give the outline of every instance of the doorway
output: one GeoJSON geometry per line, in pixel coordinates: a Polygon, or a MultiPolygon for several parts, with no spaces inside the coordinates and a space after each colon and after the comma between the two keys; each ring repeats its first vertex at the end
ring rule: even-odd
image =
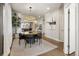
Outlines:
{"type": "Polygon", "coordinates": [[[75,52],[75,40],[76,36],[75,38],[76,34],[75,36],[75,29],[76,31],[75,26],[75,18],[76,20],[75,12],[76,8],[75,10],[76,4],[67,4],[63,7],[65,7],[64,10],[65,15],[64,13],[65,17],[64,26],[65,31],[64,32],[64,53],[69,55],[75,52]]]}

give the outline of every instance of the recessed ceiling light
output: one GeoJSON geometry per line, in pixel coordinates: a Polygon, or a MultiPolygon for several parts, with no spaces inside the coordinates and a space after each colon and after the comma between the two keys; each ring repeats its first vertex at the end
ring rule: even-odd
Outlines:
{"type": "Polygon", "coordinates": [[[45,9],[50,10],[49,6],[48,8],[45,9]]]}
{"type": "Polygon", "coordinates": [[[39,17],[40,19],[40,16],[39,17]]]}

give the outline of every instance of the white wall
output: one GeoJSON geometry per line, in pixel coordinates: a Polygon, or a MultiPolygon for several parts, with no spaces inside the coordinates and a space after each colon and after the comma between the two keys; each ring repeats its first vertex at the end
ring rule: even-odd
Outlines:
{"type": "Polygon", "coordinates": [[[67,54],[68,54],[68,9],[70,9],[70,25],[69,32],[70,30],[69,34],[70,32],[70,37],[69,41],[71,42],[69,42],[70,48],[70,53],[74,52],[75,50],[75,4],[66,4],[64,7],[64,18],[65,16],[64,20],[65,18],[64,25],[64,53],[67,54]]]}
{"type": "Polygon", "coordinates": [[[3,7],[3,25],[4,37],[4,55],[8,55],[9,54],[12,41],[12,14],[10,4],[8,4],[6,3],[3,7]]]}
{"type": "Polygon", "coordinates": [[[63,28],[64,26],[62,26],[64,24],[63,22],[64,21],[64,15],[63,15],[64,14],[64,10],[63,7],[55,10],[46,14],[45,16],[45,36],[46,36],[52,39],[57,40],[57,41],[63,41],[64,37],[63,37],[64,31],[61,33],[60,30],[64,30],[64,28],[63,28]],[[56,25],[53,26],[50,26],[48,22],[52,21],[52,17],[54,20],[56,20],[56,25]],[[60,34],[61,36],[59,36],[60,34]],[[61,24],[60,23],[61,23],[61,24]],[[61,26],[60,26],[61,25],[61,26]],[[61,35],[62,34],[62,35],[61,35]]]}
{"type": "Polygon", "coordinates": [[[64,4],[59,10],[59,39],[60,41],[64,41],[64,4]]]}

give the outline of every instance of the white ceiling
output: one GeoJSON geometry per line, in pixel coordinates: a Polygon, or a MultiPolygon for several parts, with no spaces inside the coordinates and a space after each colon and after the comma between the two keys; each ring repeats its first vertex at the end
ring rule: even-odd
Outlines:
{"type": "Polygon", "coordinates": [[[40,17],[39,16],[43,16],[44,14],[50,11],[52,11],[60,7],[62,4],[59,3],[13,3],[11,5],[13,9],[14,10],[23,14],[28,15],[30,14],[34,16],[40,17]],[[31,13],[30,13],[29,8],[31,6],[32,7],[32,10],[31,13]],[[50,9],[49,8],[50,8],[50,9]],[[49,9],[49,10],[48,9],[49,9]]]}

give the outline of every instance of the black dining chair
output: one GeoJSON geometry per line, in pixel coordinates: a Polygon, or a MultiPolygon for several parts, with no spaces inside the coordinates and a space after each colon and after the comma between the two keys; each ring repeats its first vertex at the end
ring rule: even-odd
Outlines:
{"type": "Polygon", "coordinates": [[[29,35],[27,36],[28,40],[27,38],[29,45],[30,43],[30,47],[31,49],[31,45],[34,43],[35,43],[34,35],[29,35]]]}
{"type": "Polygon", "coordinates": [[[41,32],[37,34],[39,43],[39,46],[41,42],[42,44],[42,33],[41,32]]]}
{"type": "Polygon", "coordinates": [[[38,35],[36,33],[34,36],[35,42],[38,42],[38,35]]]}
{"type": "Polygon", "coordinates": [[[39,46],[42,41],[41,38],[42,40],[42,33],[41,32],[39,33],[34,35],[34,37],[35,41],[39,42],[39,46]]]}
{"type": "Polygon", "coordinates": [[[19,35],[19,46],[20,44],[20,40],[23,40],[21,39],[25,40],[25,44],[26,43],[26,39],[25,35],[21,34],[20,32],[19,35]]]}

